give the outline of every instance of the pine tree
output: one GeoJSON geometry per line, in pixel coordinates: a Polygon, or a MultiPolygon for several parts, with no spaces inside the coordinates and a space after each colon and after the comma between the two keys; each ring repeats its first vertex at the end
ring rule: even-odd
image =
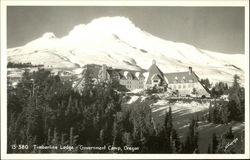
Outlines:
{"type": "Polygon", "coordinates": [[[232,131],[232,127],[229,127],[229,128],[226,134],[225,133],[225,138],[228,139],[233,139],[234,137],[234,135],[232,131]]]}
{"type": "Polygon", "coordinates": [[[205,78],[207,79],[201,79],[200,81],[202,85],[203,83],[203,86],[209,89],[211,86],[211,82],[210,84],[209,79],[205,78]]]}
{"type": "Polygon", "coordinates": [[[230,114],[229,110],[228,109],[227,105],[222,105],[221,108],[221,117],[220,115],[222,123],[224,124],[228,124],[228,120],[229,122],[228,118],[230,114]]]}
{"type": "Polygon", "coordinates": [[[173,142],[173,153],[180,153],[181,149],[181,144],[179,136],[176,130],[174,128],[172,132],[173,142]]]}
{"type": "Polygon", "coordinates": [[[216,153],[217,151],[218,143],[219,143],[217,139],[216,133],[213,133],[212,138],[212,153],[216,153]]]}
{"type": "Polygon", "coordinates": [[[169,107],[169,111],[167,112],[166,112],[164,124],[165,136],[165,149],[166,153],[172,153],[172,128],[173,127],[172,122],[172,112],[171,107],[169,107]]]}
{"type": "Polygon", "coordinates": [[[213,114],[212,116],[213,111],[211,102],[210,101],[209,106],[208,119],[209,122],[212,122],[213,120],[213,114]]]}
{"type": "Polygon", "coordinates": [[[229,91],[229,98],[228,109],[230,113],[229,118],[229,120],[243,121],[244,119],[245,102],[244,95],[244,88],[241,88],[239,83],[240,77],[237,75],[234,76],[233,84],[229,91]]]}
{"type": "Polygon", "coordinates": [[[211,145],[209,143],[207,153],[211,153],[211,145]]]}
{"type": "Polygon", "coordinates": [[[189,132],[188,130],[187,134],[183,150],[184,153],[198,153],[199,150],[198,145],[198,137],[199,137],[197,129],[198,128],[198,124],[193,118],[189,126],[189,132]]]}
{"type": "Polygon", "coordinates": [[[114,121],[112,136],[113,136],[113,139],[112,146],[117,147],[119,147],[123,146],[122,134],[121,127],[121,118],[120,120],[117,114],[114,121]]]}

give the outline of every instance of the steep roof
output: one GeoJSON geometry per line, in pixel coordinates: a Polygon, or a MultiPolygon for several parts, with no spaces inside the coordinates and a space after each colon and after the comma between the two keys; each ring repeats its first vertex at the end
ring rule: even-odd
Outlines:
{"type": "Polygon", "coordinates": [[[123,79],[127,79],[127,77],[125,77],[125,72],[129,72],[127,73],[131,75],[133,80],[135,79],[138,80],[138,77],[136,75],[137,72],[139,72],[141,73],[140,77],[141,76],[145,77],[143,76],[141,71],[128,70],[116,69],[110,69],[112,70],[108,70],[108,73],[113,76],[113,75],[118,74],[119,74],[120,78],[123,79]]]}
{"type": "Polygon", "coordinates": [[[152,83],[151,80],[152,76],[156,75],[155,74],[159,76],[163,81],[164,82],[165,82],[164,78],[164,74],[163,73],[158,67],[154,62],[148,70],[149,74],[146,81],[146,84],[151,84],[152,83]]]}
{"type": "MultiPolygon", "coordinates": [[[[82,73],[82,76],[77,82],[74,86],[74,89],[77,89],[81,90],[83,85],[85,81],[87,76],[92,79],[97,79],[99,78],[99,74],[102,68],[102,66],[94,64],[88,64],[83,68],[85,68],[82,73]]],[[[128,72],[128,74],[132,76],[132,79],[138,79],[136,75],[137,72],[139,72],[142,74],[139,76],[143,76],[141,71],[126,70],[120,69],[113,69],[109,67],[108,69],[107,67],[107,73],[108,73],[110,77],[114,77],[118,75],[119,75],[121,79],[128,79],[126,78],[124,73],[127,72],[128,72]]]]}
{"type": "Polygon", "coordinates": [[[86,65],[85,65],[84,69],[81,74],[82,74],[82,77],[78,80],[74,86],[75,91],[76,90],[80,90],[82,89],[86,79],[86,75],[87,76],[90,78],[98,78],[98,75],[101,68],[101,66],[93,64],[88,64],[86,65]]]}
{"type": "Polygon", "coordinates": [[[151,79],[153,80],[157,80],[162,78],[160,75],[156,74],[154,75],[153,75],[151,79]]]}
{"type": "Polygon", "coordinates": [[[188,71],[186,72],[182,72],[166,73],[164,74],[167,79],[169,84],[177,83],[181,83],[183,79],[184,80],[185,80],[186,83],[188,83],[190,79],[191,80],[194,82],[199,82],[198,76],[196,76],[196,75],[193,71],[190,75],[188,71]]]}
{"type": "Polygon", "coordinates": [[[90,78],[98,78],[98,75],[101,68],[101,66],[97,65],[87,65],[87,71],[89,75],[90,78]]]}

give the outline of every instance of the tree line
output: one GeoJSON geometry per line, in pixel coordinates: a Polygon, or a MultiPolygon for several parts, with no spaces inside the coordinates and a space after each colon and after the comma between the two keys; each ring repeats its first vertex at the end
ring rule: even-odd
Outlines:
{"type": "Polygon", "coordinates": [[[20,68],[35,67],[42,67],[45,65],[34,65],[29,62],[27,63],[23,63],[19,62],[21,63],[8,62],[7,67],[8,68],[20,68]]]}
{"type": "MultiPolygon", "coordinates": [[[[178,133],[173,124],[171,106],[166,113],[163,126],[156,124],[151,114],[150,106],[145,102],[139,102],[124,106],[123,103],[123,95],[117,91],[117,81],[111,82],[93,84],[90,79],[86,79],[84,83],[84,87],[81,93],[74,91],[70,82],[62,82],[59,75],[52,75],[50,71],[44,69],[40,69],[36,72],[24,72],[21,80],[16,87],[8,86],[7,97],[7,130],[8,134],[7,141],[8,144],[7,149],[8,153],[17,153],[21,152],[30,153],[56,153],[60,152],[91,153],[178,153],[199,153],[199,148],[198,144],[199,140],[198,125],[198,121],[193,118],[190,122],[187,133],[183,142],[181,141],[178,133]],[[130,150],[115,150],[117,151],[104,150],[100,151],[90,150],[83,151],[79,149],[79,145],[94,147],[95,146],[106,146],[119,147],[121,146],[136,147],[140,148],[131,152],[130,150]],[[74,150],[35,149],[30,146],[35,145],[70,145],[75,146],[74,150]],[[12,144],[25,144],[31,147],[24,150],[13,150],[12,144]]],[[[235,101],[235,96],[231,95],[235,101]]]]}
{"type": "Polygon", "coordinates": [[[165,121],[163,126],[156,125],[152,117],[150,106],[146,103],[136,103],[126,107],[122,107],[122,94],[116,91],[115,84],[111,83],[103,83],[93,84],[86,79],[84,88],[81,93],[75,92],[72,88],[71,82],[62,82],[58,75],[52,75],[50,71],[44,69],[40,69],[36,72],[24,72],[22,78],[16,87],[8,86],[7,105],[7,120],[8,135],[7,139],[8,145],[7,149],[8,153],[17,153],[21,152],[28,153],[47,153],[70,152],[80,153],[84,152],[99,153],[105,152],[128,153],[193,153],[197,147],[197,134],[193,131],[195,122],[191,122],[189,135],[185,143],[181,143],[177,132],[174,128],[172,122],[172,116],[171,107],[166,114],[165,121]],[[139,149],[132,152],[126,150],[108,151],[110,150],[96,151],[85,151],[79,150],[79,145],[90,146],[105,146],[120,147],[118,146],[138,147],[139,149]],[[68,145],[77,146],[72,150],[68,151],[51,149],[35,149],[31,146],[35,145],[68,145]],[[12,148],[12,144],[24,144],[30,146],[24,150],[16,150],[12,148]]]}

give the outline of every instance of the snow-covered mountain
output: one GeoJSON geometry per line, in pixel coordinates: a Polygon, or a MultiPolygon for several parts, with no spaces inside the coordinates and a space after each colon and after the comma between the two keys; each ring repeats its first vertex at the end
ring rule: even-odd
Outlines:
{"type": "Polygon", "coordinates": [[[183,43],[178,43],[161,39],[150,34],[138,28],[128,19],[124,17],[103,17],[94,20],[88,24],[82,24],[74,27],[74,28],[66,37],[58,38],[52,33],[45,33],[42,37],[30,42],[23,46],[15,48],[8,49],[8,60],[12,62],[21,62],[25,63],[30,62],[33,64],[42,64],[46,67],[59,68],[67,68],[78,69],[86,64],[106,64],[111,67],[135,70],[148,69],[150,66],[153,59],[155,59],[160,69],[164,72],[171,72],[187,70],[188,66],[192,66],[194,71],[202,78],[208,78],[214,81],[220,81],[231,82],[234,74],[237,74],[244,79],[244,54],[226,54],[213,52],[197,48],[191,45],[183,43]]]}

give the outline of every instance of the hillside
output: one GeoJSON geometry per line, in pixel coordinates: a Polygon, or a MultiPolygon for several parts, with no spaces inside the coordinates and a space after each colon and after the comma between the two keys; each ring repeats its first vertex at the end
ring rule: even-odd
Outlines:
{"type": "MultiPolygon", "coordinates": [[[[218,135],[222,135],[227,131],[229,127],[232,127],[233,133],[238,137],[244,132],[245,126],[244,122],[239,122],[233,121],[227,124],[217,124],[211,123],[207,121],[201,120],[201,116],[208,113],[210,101],[214,101],[212,99],[206,100],[185,99],[171,102],[164,96],[160,99],[155,101],[149,100],[143,96],[131,96],[131,97],[126,104],[133,105],[134,103],[146,101],[150,106],[155,124],[160,126],[164,124],[165,115],[171,105],[173,120],[173,126],[178,132],[180,136],[181,141],[185,141],[191,119],[195,119],[200,118],[198,122],[199,142],[199,147],[200,153],[207,153],[208,144],[212,145],[212,134],[215,133],[218,135]]],[[[242,147],[242,141],[236,144],[242,147]]]]}
{"type": "Polygon", "coordinates": [[[138,28],[128,19],[124,17],[103,17],[94,20],[88,24],[83,24],[75,26],[74,29],[69,32],[69,34],[61,38],[57,38],[54,34],[49,32],[44,34],[42,37],[32,41],[23,46],[15,48],[8,49],[8,61],[25,63],[29,62],[51,68],[69,68],[73,70],[81,67],[86,64],[106,64],[112,67],[117,68],[136,70],[148,69],[153,59],[157,60],[157,65],[161,68],[163,72],[171,72],[187,70],[187,66],[192,66],[194,71],[202,78],[208,78],[212,81],[218,81],[231,82],[234,74],[238,74],[244,81],[244,62],[241,60],[245,58],[243,54],[231,54],[217,53],[197,48],[189,44],[179,43],[164,40],[154,36],[138,28]]]}

